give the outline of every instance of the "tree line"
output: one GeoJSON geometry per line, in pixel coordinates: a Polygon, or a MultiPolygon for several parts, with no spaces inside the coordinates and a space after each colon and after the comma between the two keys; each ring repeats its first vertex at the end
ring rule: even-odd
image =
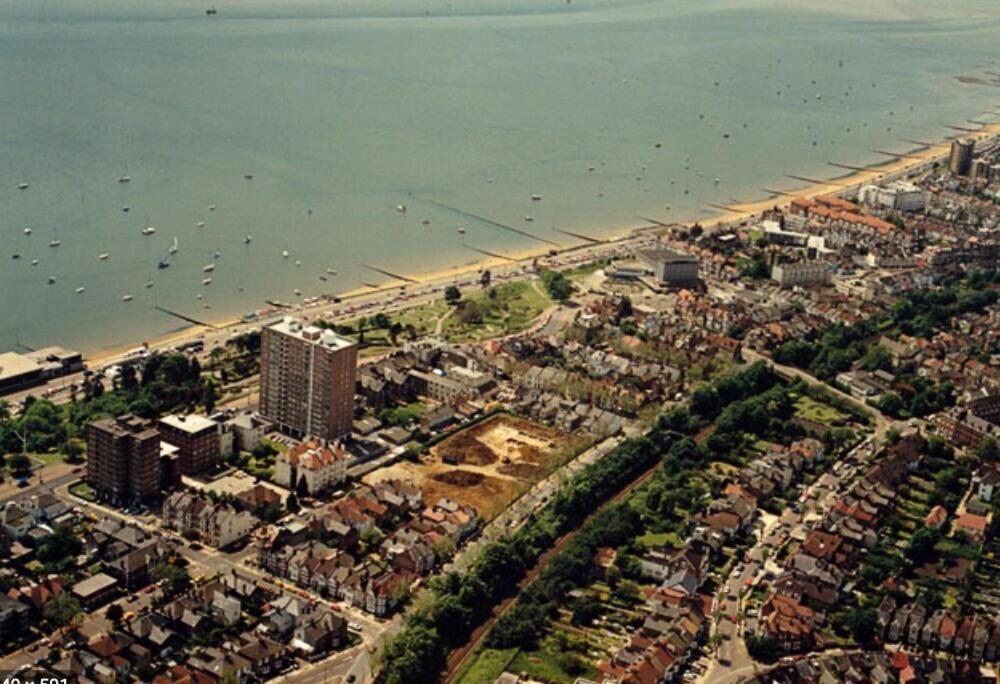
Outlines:
{"type": "MultiPolygon", "coordinates": [[[[585,468],[557,493],[549,504],[506,540],[488,543],[466,572],[452,572],[431,581],[428,594],[409,612],[405,628],[380,652],[378,680],[381,684],[404,684],[436,681],[449,650],[465,643],[470,632],[485,621],[499,602],[517,592],[519,584],[541,555],[621,489],[672,451],[681,438],[670,419],[664,416],[647,435],[626,440],[599,461],[585,468]]],[[[613,505],[597,514],[542,571],[537,582],[526,588],[517,604],[495,624],[488,641],[492,645],[511,644],[530,645],[550,618],[557,602],[582,579],[597,547],[615,545],[635,534],[641,523],[637,514],[625,505],[613,505]]],[[[765,363],[757,363],[710,386],[718,402],[739,401],[773,387],[779,379],[765,363]]],[[[695,405],[691,402],[684,427],[687,432],[714,419],[726,403],[695,405]]]]}

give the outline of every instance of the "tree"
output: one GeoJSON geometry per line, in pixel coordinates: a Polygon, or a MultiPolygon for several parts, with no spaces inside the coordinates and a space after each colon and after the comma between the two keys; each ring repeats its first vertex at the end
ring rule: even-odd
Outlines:
{"type": "Polygon", "coordinates": [[[397,339],[399,335],[403,330],[403,325],[397,321],[391,324],[388,331],[391,344],[394,346],[397,344],[397,339]]]}
{"type": "Polygon", "coordinates": [[[868,371],[874,371],[878,370],[891,371],[893,367],[893,362],[891,353],[883,345],[877,344],[869,347],[862,359],[862,367],[868,371]]]}
{"type": "Polygon", "coordinates": [[[436,630],[416,623],[402,632],[388,642],[381,653],[379,660],[382,667],[378,680],[382,684],[410,684],[414,682],[428,682],[437,680],[444,658],[444,650],[442,642],[436,630]]]}
{"type": "Polygon", "coordinates": [[[939,530],[925,527],[921,527],[913,533],[908,546],[908,555],[914,564],[918,566],[936,557],[935,547],[941,538],[941,534],[939,530]]]}
{"type": "Polygon", "coordinates": [[[389,316],[382,312],[380,312],[375,314],[372,318],[372,324],[375,328],[380,329],[386,329],[390,327],[391,323],[389,316]]]}
{"type": "Polygon", "coordinates": [[[11,455],[8,461],[8,467],[14,474],[19,476],[29,474],[31,467],[31,461],[24,453],[17,453],[12,455],[11,455]]]}
{"type": "Polygon", "coordinates": [[[548,270],[542,273],[542,282],[547,292],[552,299],[558,302],[564,302],[570,298],[574,289],[572,284],[566,276],[561,272],[548,270]]]}
{"type": "Polygon", "coordinates": [[[572,624],[578,626],[589,626],[601,615],[602,611],[599,601],[583,598],[573,600],[570,605],[572,612],[572,624]]]}
{"type": "Polygon", "coordinates": [[[987,437],[976,446],[973,452],[976,457],[984,461],[991,462],[1000,459],[1000,448],[996,439],[992,437],[987,437]]]}
{"type": "Polygon", "coordinates": [[[162,586],[165,594],[169,597],[175,596],[190,588],[192,584],[190,576],[186,568],[180,566],[173,562],[167,561],[163,561],[153,566],[150,571],[150,577],[162,586]]]}
{"type": "Polygon", "coordinates": [[[78,463],[82,462],[82,458],[84,451],[83,447],[77,440],[69,440],[64,448],[65,460],[69,463],[78,463]]]}
{"type": "Polygon", "coordinates": [[[52,534],[47,535],[39,541],[36,551],[36,557],[44,563],[60,563],[71,561],[83,551],[83,544],[74,533],[71,525],[65,523],[56,526],[52,534]]]}
{"type": "Polygon", "coordinates": [[[874,638],[877,621],[876,611],[872,608],[868,607],[859,607],[851,611],[847,617],[845,624],[851,631],[852,635],[857,643],[864,645],[870,644],[874,638]]]}
{"type": "Polygon", "coordinates": [[[880,399],[876,402],[876,407],[885,414],[895,417],[901,417],[905,410],[906,406],[902,398],[897,392],[890,391],[883,394],[880,399]]]}
{"type": "Polygon", "coordinates": [[[776,655],[776,644],[774,638],[768,634],[758,635],[753,634],[746,638],[746,644],[748,651],[755,660],[770,661],[774,659],[776,655]]]}
{"type": "Polygon", "coordinates": [[[219,396],[217,388],[214,382],[210,381],[206,381],[202,387],[201,402],[207,413],[211,413],[213,411],[219,396]]]}
{"type": "Polygon", "coordinates": [[[55,625],[61,627],[72,624],[82,612],[82,607],[80,603],[73,595],[68,592],[62,592],[46,602],[42,610],[43,615],[46,620],[55,625]]]}
{"type": "Polygon", "coordinates": [[[461,292],[458,287],[454,285],[446,286],[444,293],[445,302],[450,305],[455,305],[461,298],[461,292]]]}
{"type": "Polygon", "coordinates": [[[478,305],[476,301],[470,300],[461,301],[457,306],[456,311],[460,322],[465,325],[475,325],[481,323],[483,319],[483,315],[482,308],[478,305]]]}
{"type": "Polygon", "coordinates": [[[119,626],[124,616],[124,611],[120,604],[116,603],[109,606],[106,611],[106,618],[110,621],[117,627],[119,626]]]}

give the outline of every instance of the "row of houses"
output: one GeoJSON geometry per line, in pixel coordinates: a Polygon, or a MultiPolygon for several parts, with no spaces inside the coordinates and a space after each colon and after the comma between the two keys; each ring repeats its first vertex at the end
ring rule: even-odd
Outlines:
{"type": "Polygon", "coordinates": [[[187,536],[194,537],[215,548],[229,547],[248,537],[260,522],[251,512],[239,510],[231,504],[216,502],[206,495],[188,491],[178,491],[167,497],[162,506],[162,518],[164,526],[187,536]]]}
{"type": "Polygon", "coordinates": [[[772,582],[769,595],[761,610],[761,631],[771,637],[782,652],[798,652],[816,647],[821,642],[816,629],[825,622],[825,613],[818,607],[831,608],[837,603],[841,590],[856,571],[862,552],[877,543],[880,521],[884,513],[889,510],[896,498],[896,488],[917,463],[926,441],[918,435],[913,433],[889,449],[883,460],[870,468],[834,505],[806,535],[795,551],[785,558],[783,570],[772,582]]]}
{"type": "Polygon", "coordinates": [[[287,594],[278,595],[264,590],[256,583],[233,573],[228,573],[146,612],[129,618],[109,631],[98,634],[82,644],[64,650],[64,656],[51,667],[54,672],[82,682],[89,681],[111,684],[137,679],[162,684],[181,681],[211,684],[227,681],[268,681],[280,675],[296,657],[319,659],[347,642],[347,622],[326,608],[287,594]]]}
{"type": "Polygon", "coordinates": [[[883,598],[877,610],[877,634],[888,643],[898,643],[933,651],[947,652],[962,657],[967,656],[978,661],[996,661],[1000,656],[1000,619],[996,615],[968,614],[963,616],[942,608],[930,611],[920,602],[899,603],[891,594],[883,598]]]}
{"type": "Polygon", "coordinates": [[[445,499],[425,507],[420,491],[405,482],[388,481],[358,490],[309,514],[302,522],[263,529],[257,538],[257,562],[261,568],[326,596],[342,600],[379,616],[388,615],[404,599],[413,581],[430,573],[450,550],[472,535],[478,526],[478,518],[473,508],[445,499]],[[371,545],[372,538],[380,540],[376,548],[371,545]],[[362,547],[362,536],[369,541],[362,547]]]}
{"type": "Polygon", "coordinates": [[[751,527],[757,515],[758,505],[778,490],[783,490],[793,483],[808,462],[822,457],[824,450],[822,442],[809,438],[784,447],[775,447],[760,457],[749,462],[727,486],[722,495],[711,502],[705,511],[696,518],[697,526],[681,548],[658,547],[648,549],[639,560],[644,575],[659,581],[657,589],[649,594],[643,610],[644,622],[639,632],[607,662],[599,665],[598,670],[605,680],[631,684],[656,684],[669,681],[675,677],[707,629],[706,613],[711,609],[711,598],[698,594],[708,574],[712,558],[727,540],[751,527]]]}

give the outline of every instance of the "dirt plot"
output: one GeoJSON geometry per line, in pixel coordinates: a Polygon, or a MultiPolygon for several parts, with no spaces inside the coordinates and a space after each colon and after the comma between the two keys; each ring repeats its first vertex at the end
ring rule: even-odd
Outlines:
{"type": "Polygon", "coordinates": [[[450,498],[460,503],[473,506],[482,518],[491,518],[505,508],[517,495],[543,476],[557,460],[565,458],[570,437],[564,433],[523,419],[501,414],[453,435],[431,449],[431,453],[418,463],[403,461],[375,471],[363,478],[365,482],[372,483],[397,478],[412,482],[421,489],[426,503],[430,504],[441,498],[450,498]]]}
{"type": "Polygon", "coordinates": [[[565,435],[556,430],[523,419],[501,414],[488,419],[468,429],[451,436],[432,449],[432,454],[446,463],[458,464],[487,465],[497,463],[538,462],[543,455],[565,442],[565,435]]]}

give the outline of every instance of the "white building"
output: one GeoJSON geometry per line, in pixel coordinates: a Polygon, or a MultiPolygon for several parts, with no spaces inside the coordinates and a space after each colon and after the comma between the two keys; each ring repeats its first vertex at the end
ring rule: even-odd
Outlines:
{"type": "Polygon", "coordinates": [[[800,286],[828,285],[831,281],[832,275],[831,267],[825,262],[821,261],[807,261],[802,262],[774,265],[771,278],[784,288],[800,286]]]}
{"type": "Polygon", "coordinates": [[[859,202],[868,206],[904,212],[912,212],[921,211],[926,207],[927,193],[913,183],[897,180],[884,187],[870,184],[862,186],[858,195],[859,202]]]}
{"type": "Polygon", "coordinates": [[[196,537],[213,547],[220,548],[229,546],[245,538],[252,532],[259,522],[251,513],[238,510],[229,504],[217,503],[207,496],[187,491],[178,491],[167,497],[162,506],[162,519],[165,526],[178,532],[196,537]]]}
{"type": "Polygon", "coordinates": [[[275,481],[279,484],[293,490],[297,488],[300,481],[304,481],[306,490],[311,495],[340,483],[347,479],[347,466],[350,456],[340,447],[336,445],[332,446],[318,440],[308,440],[277,456],[275,481]]]}

